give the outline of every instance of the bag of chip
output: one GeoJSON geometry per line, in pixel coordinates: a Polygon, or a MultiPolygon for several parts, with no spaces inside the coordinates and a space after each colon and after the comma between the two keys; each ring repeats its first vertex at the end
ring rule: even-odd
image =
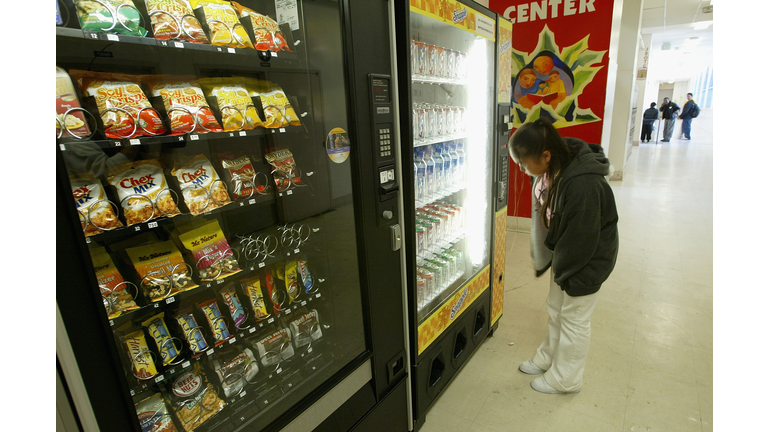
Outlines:
{"type": "Polygon", "coordinates": [[[116,213],[117,209],[113,205],[108,199],[105,191],[100,180],[92,173],[83,173],[70,176],[70,181],[74,198],[84,232],[85,236],[90,236],[119,227],[123,227],[123,223],[118,218],[116,213]]]}
{"type": "Polygon", "coordinates": [[[253,103],[250,92],[241,82],[243,78],[202,78],[198,80],[206,96],[210,96],[215,97],[222,119],[222,125],[225,131],[246,130],[253,129],[264,126],[253,103]]]}
{"type": "Polygon", "coordinates": [[[288,149],[282,149],[266,154],[265,159],[272,165],[274,169],[272,173],[276,188],[278,192],[286,191],[293,186],[306,186],[301,178],[301,173],[296,164],[292,154],[288,149]]]}
{"type": "Polygon", "coordinates": [[[196,215],[216,209],[232,203],[224,181],[220,179],[209,160],[203,155],[198,155],[191,158],[177,159],[175,168],[170,172],[178,180],[184,200],[191,214],[196,215]]]}
{"type": "Polygon", "coordinates": [[[141,81],[140,77],[134,75],[107,73],[77,70],[70,70],[70,74],[78,83],[84,95],[94,97],[108,138],[123,139],[164,134],[166,132],[159,114],[151,105],[140,85],[141,81]]]}
{"type": "Polygon", "coordinates": [[[271,51],[276,52],[281,51],[294,52],[289,48],[284,36],[281,31],[277,22],[268,16],[259,13],[252,9],[243,6],[237,2],[233,1],[231,3],[240,17],[245,17],[250,19],[254,32],[255,39],[254,41],[254,48],[261,51],[271,51]]]}
{"type": "Polygon", "coordinates": [[[301,123],[282,88],[278,85],[269,81],[246,78],[243,81],[247,87],[252,97],[256,96],[260,97],[265,118],[264,126],[268,128],[277,128],[286,127],[290,125],[300,126],[301,123]]]}
{"type": "Polygon", "coordinates": [[[191,277],[191,268],[185,262],[181,253],[176,247],[172,240],[160,242],[154,242],[136,247],[126,248],[125,251],[141,279],[141,287],[146,298],[152,302],[156,302],[180,292],[197,288],[191,277]]]}
{"type": "Polygon", "coordinates": [[[80,139],[88,138],[91,134],[91,131],[88,125],[84,114],[85,110],[80,105],[73,82],[65,70],[57,66],[56,69],[56,98],[57,138],[68,136],[80,139]]]}
{"type": "Polygon", "coordinates": [[[142,27],[141,15],[139,11],[132,0],[74,0],[80,24],[82,29],[88,31],[94,31],[143,37],[147,35],[148,31],[142,27]]]}
{"type": "Polygon", "coordinates": [[[229,152],[231,153],[220,153],[218,156],[220,160],[222,169],[224,167],[224,176],[231,191],[236,200],[241,200],[250,198],[256,191],[256,172],[249,158],[243,154],[229,152]]]}
{"type": "Polygon", "coordinates": [[[209,380],[202,368],[201,362],[197,362],[169,377],[170,387],[165,389],[165,393],[171,402],[171,406],[185,431],[191,432],[222,410],[226,405],[225,401],[218,397],[217,390],[209,380]]]}
{"type": "Polygon", "coordinates": [[[209,44],[209,41],[203,30],[201,25],[193,13],[192,8],[188,0],[145,0],[146,7],[150,17],[155,39],[168,40],[173,40],[203,44],[209,44]]]}
{"type": "Polygon", "coordinates": [[[150,75],[141,78],[147,85],[152,96],[161,97],[168,115],[172,134],[219,132],[223,131],[211,109],[208,105],[204,94],[196,78],[191,76],[150,75]]]}
{"type": "Polygon", "coordinates": [[[157,393],[145,399],[135,405],[136,410],[140,426],[142,432],[177,432],[171,417],[169,410],[163,397],[160,393],[157,393]]]}
{"type": "Polygon", "coordinates": [[[111,257],[104,247],[95,246],[90,249],[91,258],[105,307],[107,311],[109,319],[115,318],[125,312],[128,312],[139,308],[135,301],[137,287],[133,286],[133,294],[128,288],[129,283],[125,281],[114,264],[111,257]]]}
{"type": "Polygon", "coordinates": [[[229,244],[222,231],[217,220],[213,220],[205,225],[179,234],[178,238],[185,248],[191,252],[202,281],[208,281],[226,277],[241,271],[240,267],[229,244]]]}
{"type": "Polygon", "coordinates": [[[229,1],[221,0],[191,0],[191,4],[194,9],[202,7],[203,11],[210,33],[210,40],[213,45],[237,48],[254,48],[249,36],[242,24],[237,13],[229,1]]]}
{"type": "Polygon", "coordinates": [[[116,189],[124,211],[126,222],[128,226],[152,220],[161,217],[172,217],[180,214],[180,213],[167,182],[161,164],[155,160],[141,160],[118,166],[109,170],[107,179],[116,189]]]}

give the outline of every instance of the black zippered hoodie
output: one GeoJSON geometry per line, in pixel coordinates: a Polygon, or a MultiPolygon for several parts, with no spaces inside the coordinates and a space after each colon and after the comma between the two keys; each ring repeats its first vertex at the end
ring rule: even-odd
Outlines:
{"type": "Polygon", "coordinates": [[[545,246],[553,251],[552,266],[555,281],[569,296],[581,296],[596,293],[615,267],[619,244],[617,224],[618,218],[613,192],[605,177],[609,172],[610,164],[601,146],[590,144],[574,138],[563,138],[568,145],[579,150],[577,155],[561,174],[561,178],[554,198],[549,230],[544,241],[545,246]]]}

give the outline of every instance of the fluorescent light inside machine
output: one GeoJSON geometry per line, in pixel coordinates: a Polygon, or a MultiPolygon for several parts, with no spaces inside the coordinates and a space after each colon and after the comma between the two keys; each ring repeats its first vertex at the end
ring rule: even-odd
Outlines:
{"type": "Polygon", "coordinates": [[[467,189],[466,209],[467,213],[466,228],[470,259],[473,266],[482,265],[486,249],[486,238],[488,203],[487,198],[487,184],[489,164],[485,156],[489,152],[490,139],[488,135],[489,115],[489,98],[493,97],[490,91],[489,74],[488,68],[492,65],[494,59],[488,59],[487,46],[487,41],[478,37],[475,41],[469,56],[467,75],[469,82],[469,104],[467,108],[468,118],[467,124],[468,137],[465,152],[467,156],[467,170],[466,175],[467,189]]]}

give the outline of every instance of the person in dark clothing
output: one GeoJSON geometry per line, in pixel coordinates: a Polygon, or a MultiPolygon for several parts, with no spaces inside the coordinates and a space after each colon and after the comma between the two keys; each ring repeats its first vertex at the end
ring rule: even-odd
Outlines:
{"type": "Polygon", "coordinates": [[[682,134],[681,139],[689,140],[691,139],[690,135],[693,116],[693,114],[696,104],[692,97],[692,93],[687,93],[687,101],[684,105],[681,113],[679,117],[682,121],[682,134]]]}
{"type": "Polygon", "coordinates": [[[652,102],[649,109],[645,110],[643,117],[643,122],[641,134],[641,142],[650,142],[652,134],[654,122],[659,118],[659,110],[655,108],[656,104],[655,102],[652,102]]]}
{"type": "Polygon", "coordinates": [[[545,393],[575,393],[580,391],[591,335],[590,317],[596,306],[598,292],[615,267],[619,247],[618,214],[612,189],[605,177],[609,174],[610,163],[600,146],[572,138],[563,138],[547,119],[539,119],[521,126],[510,138],[508,148],[512,159],[524,171],[535,178],[532,190],[532,220],[531,249],[536,275],[540,276],[551,266],[550,291],[545,305],[549,314],[547,336],[530,359],[520,364],[519,371],[528,374],[544,374],[530,382],[534,390],[545,393]]]}
{"type": "Polygon", "coordinates": [[[669,98],[665,97],[660,110],[662,115],[662,119],[664,119],[664,129],[662,142],[669,142],[673,134],[675,122],[678,116],[679,106],[673,102],[671,102],[669,98]]]}

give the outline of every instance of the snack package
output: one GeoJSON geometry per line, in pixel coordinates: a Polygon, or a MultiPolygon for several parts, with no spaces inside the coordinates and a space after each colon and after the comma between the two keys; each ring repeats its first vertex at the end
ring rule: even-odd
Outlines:
{"type": "Polygon", "coordinates": [[[132,0],[74,0],[80,24],[82,29],[88,31],[94,31],[128,35],[141,37],[145,36],[148,32],[145,28],[141,27],[141,15],[132,0]]]}
{"type": "Polygon", "coordinates": [[[106,73],[77,70],[70,70],[70,74],[78,83],[84,95],[94,97],[108,138],[123,139],[160,135],[166,132],[159,114],[152,106],[140,86],[141,81],[140,77],[126,74],[106,73]]]}
{"type": "Polygon", "coordinates": [[[265,118],[264,126],[268,128],[279,128],[286,127],[290,125],[297,126],[301,125],[299,118],[282,88],[278,85],[269,81],[253,80],[249,80],[251,96],[259,96],[261,100],[265,118]]]}
{"type": "Polygon", "coordinates": [[[307,262],[303,260],[299,260],[298,265],[301,283],[304,288],[304,293],[314,293],[317,289],[308,268],[307,262]]]}
{"type": "Polygon", "coordinates": [[[139,422],[142,432],[177,432],[172,420],[169,410],[164,399],[160,393],[156,393],[148,398],[134,405],[135,406],[139,422]]]}
{"type": "Polygon", "coordinates": [[[152,220],[161,217],[172,217],[180,214],[164,174],[163,169],[159,162],[154,160],[142,160],[121,165],[109,170],[107,179],[117,190],[128,226],[152,220]]]}
{"type": "Polygon", "coordinates": [[[122,314],[139,308],[134,299],[136,294],[129,291],[126,283],[115,266],[110,256],[104,247],[95,246],[90,249],[91,258],[105,307],[107,310],[109,320],[115,318],[122,314]]]}
{"type": "Polygon", "coordinates": [[[287,148],[266,154],[265,158],[273,167],[275,171],[272,174],[278,192],[282,192],[287,190],[292,186],[305,186],[292,154],[287,148]]]}
{"type": "Polygon", "coordinates": [[[200,227],[179,234],[179,240],[192,255],[202,281],[208,281],[226,277],[241,271],[238,262],[216,219],[200,227]]]}
{"type": "Polygon", "coordinates": [[[254,193],[265,194],[265,186],[257,183],[256,172],[250,159],[241,153],[229,153],[220,153],[218,156],[221,166],[224,170],[224,177],[235,200],[242,200],[250,198],[254,193]]]}
{"type": "Polygon", "coordinates": [[[249,130],[253,129],[264,126],[253,103],[250,91],[240,82],[245,80],[241,78],[201,78],[198,81],[207,96],[215,97],[222,120],[224,131],[249,130]]]}
{"type": "Polygon", "coordinates": [[[172,134],[222,132],[223,130],[211,109],[208,105],[202,89],[194,76],[147,75],[142,77],[152,96],[161,97],[168,115],[172,134]]]}
{"type": "Polygon", "coordinates": [[[215,340],[215,346],[219,346],[231,337],[231,335],[227,327],[226,322],[219,309],[215,299],[212,299],[197,305],[198,308],[206,318],[208,322],[215,340]]]}
{"type": "Polygon", "coordinates": [[[172,408],[185,431],[190,432],[194,430],[220,411],[226,406],[226,402],[218,397],[217,390],[207,377],[201,366],[201,361],[195,363],[173,375],[169,380],[170,388],[166,389],[166,396],[170,399],[172,408]]]}
{"type": "Polygon", "coordinates": [[[257,352],[262,365],[267,367],[288,359],[294,355],[294,350],[291,341],[291,335],[288,329],[282,328],[264,337],[250,339],[251,344],[257,352]]]}
{"type": "Polygon", "coordinates": [[[125,250],[141,279],[141,288],[146,298],[152,302],[156,302],[180,292],[191,290],[198,286],[191,280],[191,269],[185,262],[180,252],[172,240],[156,242],[131,248],[125,250]]]}
{"type": "Polygon", "coordinates": [[[64,137],[71,136],[82,139],[92,135],[84,114],[84,112],[78,100],[76,91],[72,80],[65,70],[57,66],[56,69],[56,99],[57,137],[64,137]]]}
{"type": "Polygon", "coordinates": [[[174,317],[181,328],[191,352],[193,353],[193,358],[198,356],[209,349],[209,347],[203,335],[201,328],[198,324],[192,312],[191,307],[178,312],[174,317]]]}
{"type": "Polygon", "coordinates": [[[317,310],[311,310],[311,311],[290,322],[289,328],[290,327],[293,337],[294,344],[297,348],[308,344],[322,337],[322,329],[319,320],[319,316],[317,310]]]}
{"type": "Polygon", "coordinates": [[[255,39],[253,42],[254,48],[261,51],[271,51],[276,52],[281,51],[294,52],[289,48],[284,36],[281,31],[277,22],[268,16],[259,13],[236,2],[232,1],[232,5],[240,17],[245,17],[250,19],[254,32],[255,39]]]}
{"type": "Polygon", "coordinates": [[[203,30],[201,25],[195,16],[188,0],[145,0],[146,7],[149,14],[155,39],[168,40],[174,40],[208,45],[209,41],[203,30]]]}
{"type": "Polygon", "coordinates": [[[246,311],[239,299],[236,291],[234,282],[230,282],[217,291],[219,295],[226,306],[234,323],[236,328],[240,329],[244,328],[247,317],[246,311]]]}
{"type": "Polygon", "coordinates": [[[108,200],[106,193],[100,180],[92,173],[84,173],[82,174],[74,175],[70,177],[73,195],[83,228],[85,236],[90,236],[119,227],[123,227],[123,223],[119,220],[116,214],[116,210],[108,200]]]}
{"type": "Polygon", "coordinates": [[[194,9],[202,7],[207,24],[209,28],[210,40],[213,45],[237,48],[254,48],[249,36],[242,24],[237,13],[229,1],[219,0],[192,0],[191,4],[194,9]]]}
{"type": "Polygon", "coordinates": [[[149,349],[143,330],[139,329],[130,332],[122,336],[123,344],[130,363],[132,367],[132,372],[134,376],[140,380],[145,380],[154,377],[158,373],[153,355],[149,349]]]}
{"type": "Polygon", "coordinates": [[[284,280],[289,299],[289,305],[301,294],[301,289],[299,285],[298,274],[298,266],[297,261],[288,261],[285,266],[284,273],[284,280]]]}
{"type": "Polygon", "coordinates": [[[226,185],[218,176],[210,161],[203,155],[198,155],[191,158],[177,159],[176,165],[170,173],[178,179],[184,201],[193,216],[222,207],[232,202],[227,191],[226,185]]]}
{"type": "Polygon", "coordinates": [[[261,286],[261,278],[258,276],[241,281],[241,285],[244,291],[247,295],[256,320],[260,321],[270,316],[267,310],[263,292],[261,286]]]}
{"type": "Polygon", "coordinates": [[[259,371],[258,362],[253,353],[249,348],[244,348],[236,345],[218,351],[211,362],[211,368],[216,372],[224,392],[226,398],[241,392],[247,382],[252,382],[259,371]]]}
{"type": "Polygon", "coordinates": [[[279,316],[282,308],[286,302],[286,294],[281,290],[277,289],[275,282],[275,278],[272,270],[268,270],[265,274],[265,285],[267,289],[267,292],[272,302],[274,316],[279,316]]]}
{"type": "Polygon", "coordinates": [[[180,353],[171,337],[164,320],[164,312],[162,312],[142,322],[142,327],[146,328],[147,332],[153,339],[157,345],[158,351],[161,355],[162,363],[165,366],[172,364],[174,360],[178,357],[180,353]]]}

